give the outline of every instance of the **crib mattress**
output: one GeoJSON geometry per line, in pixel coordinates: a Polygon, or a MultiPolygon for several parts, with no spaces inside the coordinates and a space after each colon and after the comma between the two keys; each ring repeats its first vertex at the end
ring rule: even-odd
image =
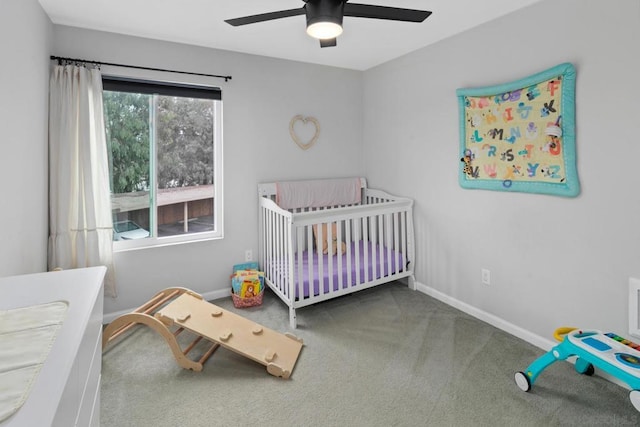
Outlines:
{"type": "MultiPolygon", "coordinates": [[[[405,258],[403,254],[394,250],[390,251],[391,259],[388,263],[389,251],[387,247],[382,247],[382,258],[380,254],[380,245],[369,242],[360,241],[350,243],[351,248],[345,251],[340,262],[337,255],[332,256],[331,274],[329,270],[329,261],[330,255],[326,254],[322,255],[322,271],[320,271],[320,258],[315,250],[310,257],[306,250],[301,253],[302,261],[302,286],[298,286],[299,272],[298,252],[294,257],[295,298],[300,300],[300,290],[302,290],[302,299],[320,295],[322,289],[324,293],[334,292],[342,288],[344,289],[405,271],[405,258]],[[338,282],[340,274],[342,278],[342,283],[338,282]],[[348,254],[352,261],[348,262],[348,254]]],[[[276,270],[286,277],[288,269],[285,262],[279,261],[276,270]]]]}

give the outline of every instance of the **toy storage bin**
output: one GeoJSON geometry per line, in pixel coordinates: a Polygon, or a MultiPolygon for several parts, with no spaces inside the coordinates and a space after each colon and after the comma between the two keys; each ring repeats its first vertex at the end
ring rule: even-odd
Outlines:
{"type": "Polygon", "coordinates": [[[263,289],[257,295],[253,297],[243,298],[236,294],[232,292],[233,305],[237,308],[245,308],[250,307],[257,306],[261,305],[263,301],[264,289],[263,289]]]}
{"type": "MultiPolygon", "coordinates": [[[[260,284],[260,290],[258,294],[250,297],[243,297],[235,292],[234,289],[233,282],[240,279],[232,275],[232,285],[231,294],[234,306],[237,308],[246,308],[261,305],[263,301],[264,289],[264,276],[259,276],[260,284]]],[[[259,264],[256,262],[249,262],[241,264],[237,264],[233,266],[233,274],[240,270],[254,270],[259,273],[259,264]]]]}

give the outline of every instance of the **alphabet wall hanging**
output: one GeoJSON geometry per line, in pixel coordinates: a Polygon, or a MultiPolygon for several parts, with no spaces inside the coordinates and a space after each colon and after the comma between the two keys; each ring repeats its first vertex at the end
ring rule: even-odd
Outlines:
{"type": "Polygon", "coordinates": [[[528,77],[512,82],[499,85],[479,88],[463,88],[457,90],[460,120],[460,151],[459,184],[464,188],[540,193],[570,197],[576,197],[580,191],[577,173],[575,149],[575,70],[572,64],[564,63],[528,77]]]}
{"type": "Polygon", "coordinates": [[[301,149],[306,150],[312,147],[316,142],[320,134],[320,126],[318,120],[313,117],[305,117],[301,115],[296,115],[291,119],[289,128],[292,139],[301,149]],[[297,132],[300,131],[304,133],[307,124],[310,124],[314,127],[313,131],[305,143],[297,132]],[[298,131],[296,129],[297,125],[299,127],[298,131]],[[301,122],[301,126],[297,124],[301,122]]]}

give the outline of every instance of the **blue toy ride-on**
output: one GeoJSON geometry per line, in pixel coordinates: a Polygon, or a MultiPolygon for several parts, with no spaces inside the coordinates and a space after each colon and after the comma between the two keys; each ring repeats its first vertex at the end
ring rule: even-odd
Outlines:
{"type": "Polygon", "coordinates": [[[556,329],[554,336],[560,343],[552,348],[551,350],[534,361],[526,370],[515,373],[515,381],[519,388],[526,392],[530,390],[542,371],[558,360],[565,360],[570,357],[577,356],[575,363],[575,369],[579,374],[593,375],[595,367],[625,382],[631,389],[629,395],[632,405],[640,412],[640,346],[613,333],[605,333],[595,330],[583,330],[567,327],[556,329]]]}

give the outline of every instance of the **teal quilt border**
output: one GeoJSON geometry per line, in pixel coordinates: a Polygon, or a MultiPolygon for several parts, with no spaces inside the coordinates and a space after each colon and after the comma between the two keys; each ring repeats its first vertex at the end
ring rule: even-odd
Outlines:
{"type": "Polygon", "coordinates": [[[576,197],[580,192],[580,187],[577,170],[575,123],[575,98],[576,72],[574,66],[570,63],[564,63],[519,80],[498,85],[475,88],[465,88],[457,89],[456,94],[458,98],[459,110],[460,156],[464,158],[468,139],[466,123],[466,97],[487,97],[522,89],[535,85],[558,76],[562,76],[563,81],[561,89],[561,102],[563,155],[565,176],[563,182],[515,181],[495,179],[480,179],[470,176],[460,166],[459,177],[459,183],[461,187],[468,189],[480,189],[502,191],[537,193],[568,197],[576,197]]]}

